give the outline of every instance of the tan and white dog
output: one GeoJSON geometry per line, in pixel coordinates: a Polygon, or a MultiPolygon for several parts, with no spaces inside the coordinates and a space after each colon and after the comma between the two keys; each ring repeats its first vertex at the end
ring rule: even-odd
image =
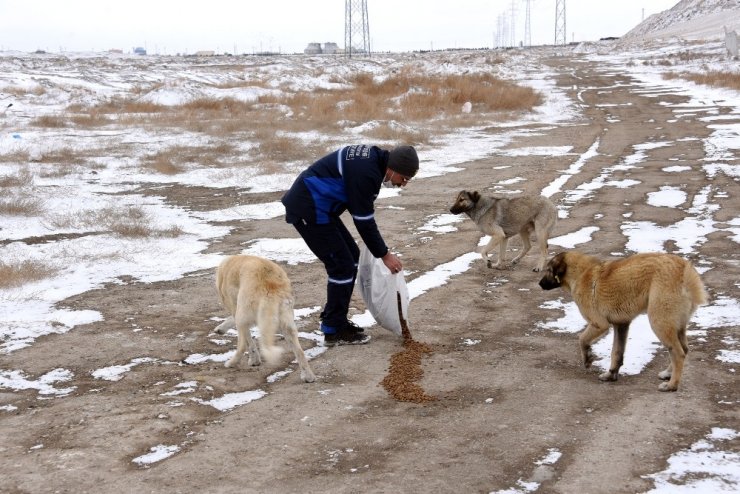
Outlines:
{"type": "Polygon", "coordinates": [[[584,366],[588,369],[595,359],[590,345],[605,334],[610,326],[614,325],[614,337],[609,370],[598,376],[602,381],[616,381],[622,364],[629,327],[632,320],[640,314],[647,313],[652,330],[669,351],[670,363],[667,369],[659,373],[660,379],[668,381],[660,384],[659,391],[676,391],[680,383],[685,357],[688,351],[686,327],[697,306],[707,302],[707,294],[699,275],[691,263],[675,255],[660,253],[644,253],[613,261],[602,261],[595,257],[574,251],[556,254],[547,264],[545,273],[539,283],[543,289],[548,290],[561,287],[571,294],[588,326],[578,337],[584,366]]]}
{"type": "Polygon", "coordinates": [[[277,331],[282,331],[292,349],[301,370],[301,379],[305,382],[315,382],[315,377],[309,365],[298,339],[297,328],[294,321],[294,302],[290,280],[284,270],[274,262],[259,257],[247,255],[233,255],[225,258],[218,267],[216,273],[216,285],[221,301],[231,315],[214,330],[223,335],[228,329],[236,327],[238,334],[236,354],[224,364],[227,368],[236,365],[249,347],[248,365],[257,366],[261,364],[260,352],[268,363],[275,363],[283,350],[274,344],[277,331]],[[256,325],[260,330],[259,351],[250,330],[256,325]]]}

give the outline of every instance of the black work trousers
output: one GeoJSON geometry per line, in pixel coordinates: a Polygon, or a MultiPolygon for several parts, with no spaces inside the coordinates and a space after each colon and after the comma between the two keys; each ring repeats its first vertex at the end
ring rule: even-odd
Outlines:
{"type": "Polygon", "coordinates": [[[347,324],[349,306],[357,274],[360,251],[356,242],[339,217],[331,217],[329,224],[311,224],[300,220],[293,225],[311,250],[323,263],[328,276],[327,287],[327,302],[321,315],[322,321],[321,326],[322,332],[330,334],[335,333],[347,324]]]}

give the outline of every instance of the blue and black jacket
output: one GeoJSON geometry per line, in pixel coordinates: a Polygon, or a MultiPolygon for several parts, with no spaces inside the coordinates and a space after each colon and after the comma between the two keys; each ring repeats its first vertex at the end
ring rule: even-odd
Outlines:
{"type": "Polygon", "coordinates": [[[382,257],[387,253],[388,249],[377,227],[374,215],[374,202],[379,192],[386,170],[389,152],[375,146],[361,145],[352,145],[340,149],[320,159],[301,173],[283,197],[282,202],[286,209],[286,222],[294,224],[301,221],[307,224],[326,224],[337,218],[345,211],[349,211],[358,232],[372,254],[376,257],[382,257]]]}

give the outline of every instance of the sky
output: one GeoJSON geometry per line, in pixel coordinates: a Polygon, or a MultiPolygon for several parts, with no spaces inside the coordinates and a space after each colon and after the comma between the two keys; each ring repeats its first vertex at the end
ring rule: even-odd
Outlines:
{"type": "MultiPolygon", "coordinates": [[[[220,53],[251,53],[265,51],[300,54],[309,42],[333,42],[344,47],[345,0],[282,0],[260,1],[212,0],[208,2],[184,0],[106,2],[95,0],[0,0],[0,50],[64,52],[120,50],[128,53],[138,46],[145,47],[150,54],[172,54],[211,50],[220,53]]],[[[501,38],[518,45],[523,40],[526,0],[458,0],[454,2],[432,2],[421,0],[367,0],[371,50],[392,52],[452,48],[472,48],[502,46],[501,38]]],[[[566,0],[566,33],[568,42],[596,40],[602,37],[623,35],[650,15],[670,9],[678,0],[566,0]]],[[[552,44],[555,39],[555,0],[530,0],[530,20],[532,44],[552,44]]]]}

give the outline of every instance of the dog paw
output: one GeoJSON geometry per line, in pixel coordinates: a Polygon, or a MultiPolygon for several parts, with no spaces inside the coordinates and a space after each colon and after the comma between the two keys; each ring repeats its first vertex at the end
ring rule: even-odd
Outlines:
{"type": "Polygon", "coordinates": [[[659,372],[658,377],[662,380],[668,380],[671,378],[672,372],[668,370],[664,370],[664,371],[659,372]]]}
{"type": "Polygon", "coordinates": [[[315,376],[311,371],[307,372],[301,371],[301,378],[303,382],[307,383],[311,383],[315,382],[316,378],[315,376]]]}
{"type": "Polygon", "coordinates": [[[595,359],[595,356],[589,347],[588,350],[583,353],[583,364],[586,369],[590,368],[595,359]]]}
{"type": "Polygon", "coordinates": [[[599,380],[607,382],[613,381],[617,381],[618,375],[616,372],[606,371],[598,376],[599,380]]]}
{"type": "Polygon", "coordinates": [[[237,362],[235,361],[229,360],[223,365],[227,368],[230,368],[236,365],[237,362]]]}
{"type": "Polygon", "coordinates": [[[543,269],[539,267],[536,267],[531,270],[534,272],[539,272],[543,269]]]}
{"type": "Polygon", "coordinates": [[[659,391],[666,392],[674,392],[678,389],[676,385],[672,385],[669,383],[662,383],[658,386],[659,391]]]}

